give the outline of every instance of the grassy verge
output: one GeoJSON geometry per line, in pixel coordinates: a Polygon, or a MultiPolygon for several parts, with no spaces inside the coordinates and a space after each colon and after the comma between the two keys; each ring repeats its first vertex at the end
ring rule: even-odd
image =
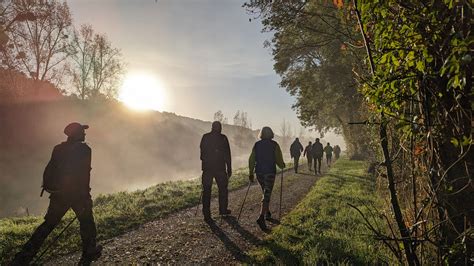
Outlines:
{"type": "MultiPolygon", "coordinates": [[[[105,240],[124,233],[131,230],[144,223],[188,207],[194,206],[199,203],[201,190],[200,178],[193,180],[166,182],[145,189],[132,192],[122,192],[98,196],[94,201],[94,215],[98,232],[98,240],[105,240]]],[[[37,216],[0,219],[0,265],[4,265],[12,259],[14,255],[29,238],[36,227],[43,222],[43,217],[37,216]]],[[[45,254],[43,262],[56,256],[80,250],[79,224],[76,220],[65,232],[52,249],[45,254]]],[[[236,190],[248,184],[248,169],[240,169],[230,178],[229,189],[236,190]]],[[[43,246],[44,249],[66,225],[75,216],[71,209],[65,216],[60,224],[48,238],[43,246]]],[[[217,195],[217,188],[214,181],[213,195],[217,195]]]]}
{"type": "Polygon", "coordinates": [[[385,264],[389,259],[388,251],[373,239],[370,232],[365,226],[362,218],[348,203],[357,206],[365,213],[369,210],[364,206],[380,206],[380,202],[375,193],[374,181],[366,175],[366,163],[359,161],[352,161],[342,158],[319,180],[301,203],[288,215],[282,220],[282,224],[273,230],[262,247],[249,252],[255,264],[298,264],[315,265],[338,264],[358,265],[385,264]]]}

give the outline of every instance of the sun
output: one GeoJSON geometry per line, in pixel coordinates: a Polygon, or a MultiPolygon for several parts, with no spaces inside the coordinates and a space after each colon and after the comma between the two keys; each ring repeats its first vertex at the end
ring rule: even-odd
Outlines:
{"type": "Polygon", "coordinates": [[[127,75],[120,90],[118,99],[130,108],[137,110],[150,110],[163,111],[166,100],[165,90],[161,81],[152,74],[138,73],[133,73],[127,75]]]}

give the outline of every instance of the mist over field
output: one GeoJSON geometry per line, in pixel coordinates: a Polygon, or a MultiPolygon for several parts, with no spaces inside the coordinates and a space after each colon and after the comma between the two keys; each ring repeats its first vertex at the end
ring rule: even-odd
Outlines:
{"type": "MultiPolygon", "coordinates": [[[[75,121],[90,125],[86,133],[86,141],[92,149],[92,162],[91,181],[92,195],[144,188],[156,183],[174,180],[194,178],[200,176],[199,144],[202,134],[210,131],[211,123],[167,113],[153,111],[143,112],[132,112],[121,104],[113,102],[82,102],[68,98],[48,102],[36,103],[24,103],[0,107],[2,116],[2,126],[0,148],[0,186],[2,190],[0,194],[0,217],[15,215],[24,215],[27,207],[30,214],[40,214],[46,211],[48,202],[47,193],[41,199],[39,196],[43,170],[50,158],[53,147],[66,139],[63,130],[68,123],[75,121]]],[[[233,168],[237,169],[246,165],[251,148],[259,132],[235,126],[223,125],[223,133],[228,136],[232,150],[233,168]]]]}

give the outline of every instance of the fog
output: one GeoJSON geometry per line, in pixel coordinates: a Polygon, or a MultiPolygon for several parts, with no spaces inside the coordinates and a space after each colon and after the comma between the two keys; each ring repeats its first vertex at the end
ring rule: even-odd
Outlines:
{"type": "MultiPolygon", "coordinates": [[[[44,214],[48,203],[48,197],[39,198],[43,170],[50,158],[53,147],[66,139],[62,129],[69,123],[75,121],[91,125],[87,132],[86,141],[92,149],[92,160],[91,183],[93,197],[101,193],[108,193],[141,189],[160,182],[199,177],[201,172],[199,154],[199,145],[202,134],[210,131],[211,123],[167,113],[153,112],[134,112],[116,102],[83,102],[71,99],[67,99],[45,103],[24,104],[1,107],[0,178],[0,217],[22,214],[27,207],[30,214],[44,214]]],[[[245,166],[252,146],[258,132],[224,124],[222,132],[228,136],[231,146],[234,169],[245,166]]]]}

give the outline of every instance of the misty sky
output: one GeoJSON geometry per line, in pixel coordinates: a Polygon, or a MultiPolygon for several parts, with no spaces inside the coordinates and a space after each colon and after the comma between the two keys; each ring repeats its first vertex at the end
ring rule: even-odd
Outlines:
{"type": "Polygon", "coordinates": [[[289,121],[294,129],[301,127],[291,105],[296,101],[283,89],[278,86],[280,78],[273,70],[273,63],[270,50],[263,47],[264,40],[269,39],[270,35],[261,33],[262,25],[258,20],[249,21],[249,16],[242,7],[243,1],[238,0],[80,0],[68,0],[75,25],[90,23],[97,32],[106,33],[114,46],[120,48],[128,65],[127,69],[132,72],[144,71],[156,75],[164,84],[168,99],[163,109],[181,115],[210,121],[217,110],[222,110],[231,123],[233,116],[237,110],[245,110],[251,119],[254,129],[267,125],[273,127],[277,132],[284,118],[289,121]]]}

